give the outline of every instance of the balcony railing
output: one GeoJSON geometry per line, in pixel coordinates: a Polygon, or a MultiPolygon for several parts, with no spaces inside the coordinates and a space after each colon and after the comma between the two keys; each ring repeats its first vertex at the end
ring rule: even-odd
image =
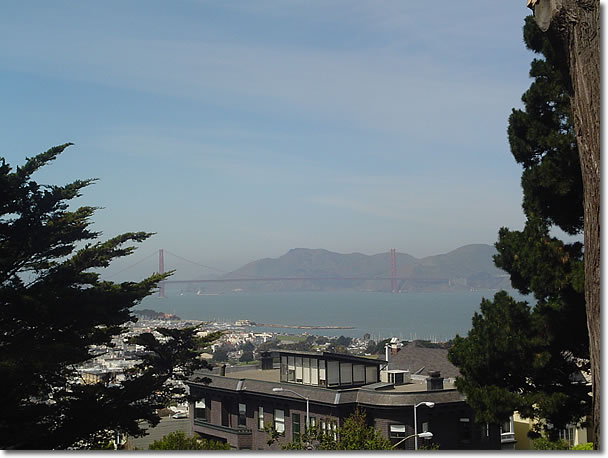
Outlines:
{"type": "Polygon", "coordinates": [[[194,418],[194,425],[211,429],[212,430],[220,431],[232,434],[239,435],[252,435],[252,429],[240,427],[235,428],[212,424],[202,419],[198,419],[194,418]]]}

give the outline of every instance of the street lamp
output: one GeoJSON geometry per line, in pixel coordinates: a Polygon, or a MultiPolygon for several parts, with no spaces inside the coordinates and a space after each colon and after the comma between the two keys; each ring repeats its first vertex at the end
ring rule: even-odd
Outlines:
{"type": "MultiPolygon", "coordinates": [[[[414,405],[414,432],[415,446],[415,450],[419,449],[418,448],[418,436],[419,436],[417,432],[417,415],[416,410],[418,406],[424,405],[430,408],[433,408],[435,404],[434,402],[428,402],[424,401],[414,405]]],[[[421,435],[425,433],[421,433],[420,437],[424,437],[421,435]]],[[[432,438],[432,433],[431,436],[432,438]]]]}
{"type": "Polygon", "coordinates": [[[428,431],[427,432],[423,432],[418,434],[414,434],[406,437],[398,442],[392,446],[393,449],[403,442],[413,437],[419,437],[427,439],[431,439],[433,437],[433,433],[432,433],[428,431]]]}
{"type": "Polygon", "coordinates": [[[289,392],[294,394],[306,400],[306,429],[310,428],[309,427],[309,397],[300,394],[292,390],[283,388],[281,387],[276,387],[271,390],[274,392],[289,392]]]}

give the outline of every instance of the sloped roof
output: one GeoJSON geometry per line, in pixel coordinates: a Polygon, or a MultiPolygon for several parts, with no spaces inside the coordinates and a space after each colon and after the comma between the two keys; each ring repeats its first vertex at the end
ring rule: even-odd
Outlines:
{"type": "Polygon", "coordinates": [[[402,348],[396,355],[392,355],[390,359],[390,369],[409,370],[412,375],[422,368],[424,369],[418,374],[428,376],[430,371],[440,371],[442,377],[447,378],[454,378],[460,374],[459,369],[449,361],[447,356],[448,350],[440,348],[429,348],[423,347],[415,342],[412,342],[402,348]]]}

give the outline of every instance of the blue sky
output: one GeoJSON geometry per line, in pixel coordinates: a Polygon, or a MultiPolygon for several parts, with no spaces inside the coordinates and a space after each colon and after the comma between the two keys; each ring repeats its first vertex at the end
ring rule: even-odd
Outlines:
{"type": "Polygon", "coordinates": [[[96,214],[94,227],[106,237],[134,229],[157,232],[128,262],[134,262],[161,248],[218,269],[231,270],[260,257],[277,257],[294,247],[323,248],[344,253],[375,254],[393,249],[419,257],[443,253],[469,243],[495,243],[499,227],[522,228],[520,169],[510,154],[506,134],[507,118],[530,83],[528,74],[532,53],[524,48],[521,30],[528,11],[524,1],[444,1],[434,2],[337,0],[175,1],[110,1],[98,2],[63,1],[39,2],[5,1],[0,7],[0,113],[1,153],[12,166],[54,145],[70,141],[76,143],[35,177],[39,182],[60,184],[79,178],[100,178],[76,203],[104,207],[96,214]]]}

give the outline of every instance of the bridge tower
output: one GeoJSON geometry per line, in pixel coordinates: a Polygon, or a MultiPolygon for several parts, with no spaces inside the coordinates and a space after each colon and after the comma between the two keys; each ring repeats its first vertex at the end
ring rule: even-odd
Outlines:
{"type": "Polygon", "coordinates": [[[392,293],[396,293],[397,291],[397,282],[396,275],[397,277],[396,266],[396,249],[391,249],[390,251],[391,267],[391,289],[392,293]]]}
{"type": "MultiPolygon", "coordinates": [[[[163,274],[164,272],[164,251],[161,247],[161,249],[159,249],[159,274],[163,274]]],[[[163,298],[167,297],[165,295],[165,286],[164,281],[160,281],[162,282],[159,282],[159,297],[163,298]]]]}

